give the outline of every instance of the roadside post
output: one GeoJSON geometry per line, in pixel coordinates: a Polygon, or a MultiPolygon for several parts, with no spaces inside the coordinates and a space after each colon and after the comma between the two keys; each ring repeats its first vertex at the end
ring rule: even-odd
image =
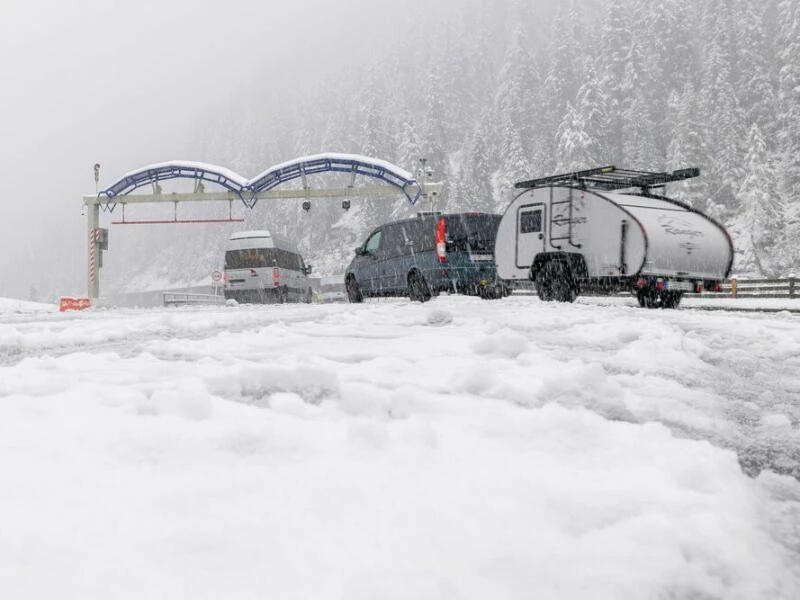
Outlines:
{"type": "Polygon", "coordinates": [[[222,279],[222,273],[218,270],[213,270],[211,276],[213,288],[214,296],[218,295],[219,282],[220,283],[222,279]]]}

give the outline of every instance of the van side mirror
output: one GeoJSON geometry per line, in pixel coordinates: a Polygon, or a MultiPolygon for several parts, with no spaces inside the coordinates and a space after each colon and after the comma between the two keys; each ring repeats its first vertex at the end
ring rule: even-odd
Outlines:
{"type": "Polygon", "coordinates": [[[355,255],[358,256],[364,256],[366,253],[363,247],[361,246],[355,248],[355,255]]]}
{"type": "Polygon", "coordinates": [[[308,265],[303,269],[303,273],[306,275],[309,275],[312,271],[312,265],[308,265]]]}

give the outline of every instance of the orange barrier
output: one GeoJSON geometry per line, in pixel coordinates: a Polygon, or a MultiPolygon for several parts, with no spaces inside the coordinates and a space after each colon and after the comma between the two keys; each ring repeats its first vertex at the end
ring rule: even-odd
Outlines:
{"type": "Polygon", "coordinates": [[[91,307],[91,300],[88,298],[81,298],[61,297],[59,304],[59,312],[80,310],[84,310],[91,307]]]}

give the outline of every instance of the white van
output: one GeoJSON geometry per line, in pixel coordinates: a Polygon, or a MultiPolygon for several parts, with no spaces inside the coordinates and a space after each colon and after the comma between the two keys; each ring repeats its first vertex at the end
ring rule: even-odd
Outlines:
{"type": "Polygon", "coordinates": [[[266,230],[236,232],[232,234],[226,248],[224,263],[224,294],[226,299],[233,299],[240,303],[261,303],[312,302],[312,289],[307,276],[311,271],[311,266],[306,266],[294,243],[284,237],[273,234],[266,230]]]}

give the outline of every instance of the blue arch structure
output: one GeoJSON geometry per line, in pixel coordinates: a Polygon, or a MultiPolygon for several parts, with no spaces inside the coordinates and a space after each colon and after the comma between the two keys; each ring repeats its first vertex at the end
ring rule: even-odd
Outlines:
{"type": "Polygon", "coordinates": [[[181,178],[205,181],[217,184],[237,195],[248,208],[253,208],[258,200],[257,194],[268,191],[285,182],[310,175],[326,172],[339,172],[376,178],[400,189],[413,205],[422,193],[421,187],[410,173],[385,161],[355,154],[326,153],[298,158],[272,167],[250,180],[226,168],[199,162],[175,161],[151,165],[129,172],[108,188],[98,193],[99,200],[105,198],[104,208],[112,212],[118,199],[140,187],[171,179],[181,178]]]}
{"type": "Polygon", "coordinates": [[[413,205],[422,193],[421,188],[414,177],[409,173],[385,161],[360,155],[348,154],[325,153],[296,159],[274,166],[250,180],[249,188],[253,194],[267,191],[285,182],[309,175],[325,172],[340,172],[367,176],[379,179],[400,189],[413,205]]]}
{"type": "Polygon", "coordinates": [[[247,205],[245,192],[249,183],[247,179],[228,169],[214,165],[204,163],[183,161],[171,161],[147,166],[128,173],[109,187],[98,194],[99,198],[106,198],[105,206],[111,212],[116,205],[115,198],[127,194],[140,187],[162,181],[179,178],[190,179],[215,183],[234,193],[247,205]]]}

